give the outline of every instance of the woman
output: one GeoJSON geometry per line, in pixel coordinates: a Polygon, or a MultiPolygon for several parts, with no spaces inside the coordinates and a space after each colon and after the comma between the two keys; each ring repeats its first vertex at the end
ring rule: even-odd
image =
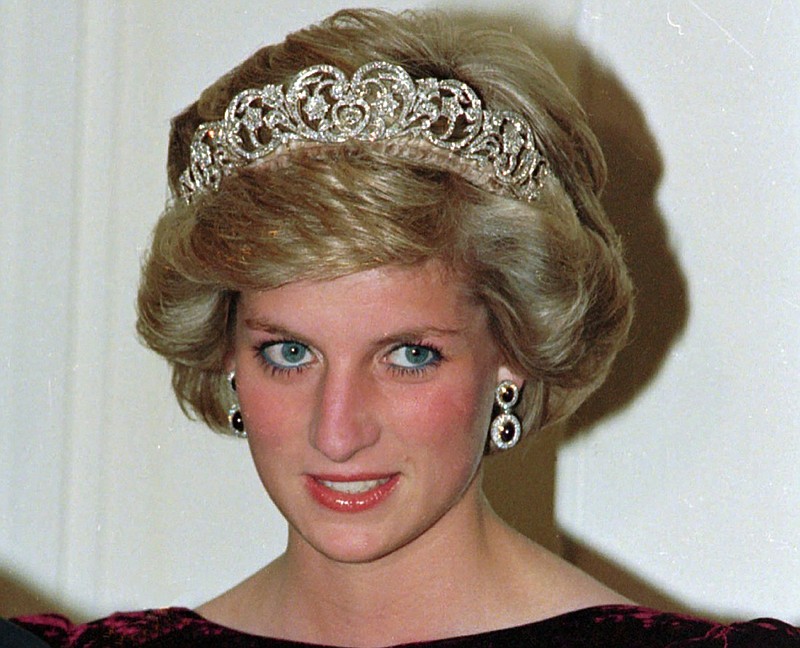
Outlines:
{"type": "Polygon", "coordinates": [[[264,488],[290,523],[286,553],[245,581],[194,611],[177,608],[117,615],[77,627],[58,617],[23,618],[18,623],[56,645],[273,646],[294,642],[341,646],[378,646],[437,641],[459,646],[522,645],[584,646],[727,645],[798,645],[800,633],[783,623],[768,621],[727,626],[641,609],[511,530],[493,512],[481,492],[481,464],[486,453],[509,451],[523,439],[568,415],[601,383],[626,336],[631,316],[631,289],[618,242],[597,198],[604,182],[604,161],[581,111],[548,66],[508,34],[460,32],[438,15],[346,11],[259,52],[216,83],[173,122],[168,167],[174,199],[160,218],[141,280],[138,330],[145,342],[172,364],[174,389],[184,410],[218,429],[246,437],[264,488]]]}

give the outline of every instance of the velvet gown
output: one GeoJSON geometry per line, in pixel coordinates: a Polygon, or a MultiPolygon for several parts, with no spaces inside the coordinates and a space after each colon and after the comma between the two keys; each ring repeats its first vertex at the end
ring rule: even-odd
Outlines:
{"type": "MultiPolygon", "coordinates": [[[[520,626],[477,634],[404,645],[438,648],[684,648],[800,648],[800,629],[773,619],[763,619],[726,625],[682,615],[661,612],[637,606],[609,605],[588,608],[520,626]]],[[[116,614],[87,624],[76,625],[60,615],[41,615],[13,619],[14,623],[44,640],[48,645],[63,648],[134,647],[173,648],[183,647],[270,648],[307,648],[313,644],[250,635],[211,622],[189,609],[174,607],[116,614]]]]}

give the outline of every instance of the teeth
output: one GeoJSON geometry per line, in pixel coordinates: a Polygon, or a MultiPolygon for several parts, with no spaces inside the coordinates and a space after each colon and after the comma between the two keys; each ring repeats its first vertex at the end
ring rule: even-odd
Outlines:
{"type": "Polygon", "coordinates": [[[388,482],[390,478],[384,478],[375,480],[355,481],[346,482],[338,481],[318,480],[322,485],[338,492],[353,494],[364,493],[380,486],[388,482]]]}

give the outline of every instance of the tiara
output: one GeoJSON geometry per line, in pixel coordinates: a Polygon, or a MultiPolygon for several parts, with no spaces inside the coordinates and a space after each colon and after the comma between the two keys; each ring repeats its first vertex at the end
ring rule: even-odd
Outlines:
{"type": "Polygon", "coordinates": [[[190,147],[190,163],[179,178],[179,194],[187,203],[206,191],[217,191],[223,178],[274,153],[279,147],[296,142],[331,144],[352,141],[376,142],[405,137],[418,138],[489,171],[494,189],[531,202],[537,198],[548,167],[533,129],[522,116],[515,112],[485,110],[476,92],[468,85],[458,80],[429,78],[414,80],[401,66],[378,61],[362,65],[349,80],[343,71],[331,65],[315,65],[302,70],[288,86],[270,84],[258,89],[248,89],[237,94],[229,104],[221,120],[201,124],[195,132],[190,147]]]}

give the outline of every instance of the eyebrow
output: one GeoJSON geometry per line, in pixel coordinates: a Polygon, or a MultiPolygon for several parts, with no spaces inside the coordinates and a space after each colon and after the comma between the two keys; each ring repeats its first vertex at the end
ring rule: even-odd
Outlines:
{"type": "Polygon", "coordinates": [[[455,329],[436,327],[422,327],[409,329],[386,335],[381,337],[379,341],[384,344],[394,342],[412,342],[417,341],[428,336],[441,337],[454,337],[464,334],[465,328],[455,329]]]}
{"type": "Polygon", "coordinates": [[[275,324],[267,319],[261,318],[245,318],[244,322],[247,327],[252,330],[256,330],[268,333],[290,337],[297,337],[296,333],[275,324]]]}
{"type": "MultiPolygon", "coordinates": [[[[445,337],[453,337],[465,334],[467,327],[459,328],[447,328],[432,326],[423,326],[403,330],[381,336],[376,342],[381,345],[389,343],[418,341],[426,336],[445,337]]],[[[265,318],[256,317],[244,319],[244,323],[249,329],[280,336],[303,341],[305,336],[278,325],[265,318]]]]}

